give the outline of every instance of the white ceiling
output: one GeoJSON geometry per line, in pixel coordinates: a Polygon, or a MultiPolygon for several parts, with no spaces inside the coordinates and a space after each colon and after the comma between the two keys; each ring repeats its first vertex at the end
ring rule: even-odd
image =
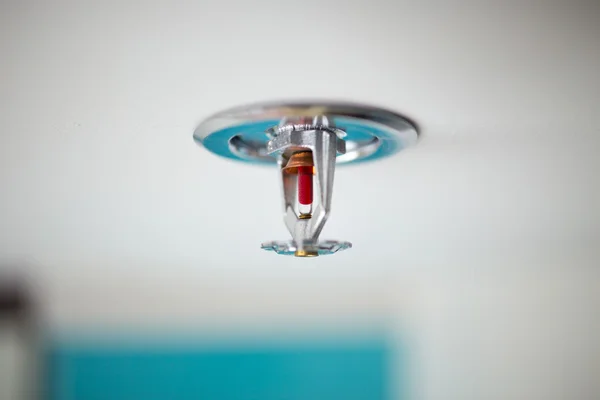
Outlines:
{"type": "Polygon", "coordinates": [[[87,3],[11,1],[0,4],[0,224],[0,259],[13,263],[33,264],[49,270],[135,267],[166,270],[271,266],[305,263],[343,268],[409,268],[426,265],[563,265],[596,263],[600,238],[599,130],[600,100],[600,6],[598,2],[507,2],[495,6],[458,3],[344,2],[196,2],[140,2],[132,1],[87,3]],[[336,178],[333,212],[322,237],[353,241],[355,248],[332,257],[310,260],[285,259],[259,250],[260,241],[288,238],[280,213],[279,187],[274,169],[242,165],[218,158],[193,144],[192,131],[201,119],[221,109],[251,101],[315,98],[348,100],[383,106],[404,113],[419,124],[423,137],[417,147],[378,163],[340,168],[336,178]]]}

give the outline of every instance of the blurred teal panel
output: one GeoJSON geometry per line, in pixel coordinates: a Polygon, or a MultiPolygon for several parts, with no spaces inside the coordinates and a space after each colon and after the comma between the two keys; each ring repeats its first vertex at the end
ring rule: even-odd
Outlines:
{"type": "Polygon", "coordinates": [[[221,345],[134,345],[78,344],[66,342],[57,343],[50,350],[48,360],[48,392],[50,400],[194,400],[202,399],[217,400],[325,400],[332,399],[355,400],[381,400],[389,398],[390,351],[384,340],[352,342],[353,341],[329,341],[321,343],[316,341],[281,344],[221,345]]]}

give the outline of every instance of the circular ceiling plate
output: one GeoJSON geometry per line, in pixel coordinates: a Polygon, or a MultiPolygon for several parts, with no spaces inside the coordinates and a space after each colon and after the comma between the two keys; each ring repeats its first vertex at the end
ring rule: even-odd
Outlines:
{"type": "Polygon", "coordinates": [[[337,157],[338,164],[379,159],[396,153],[415,144],[418,138],[418,132],[416,126],[406,118],[393,112],[379,108],[349,103],[313,101],[311,102],[283,102],[261,103],[229,109],[211,116],[200,124],[194,132],[194,140],[211,152],[223,157],[245,162],[273,164],[277,162],[276,158],[267,153],[268,131],[277,126],[284,120],[298,118],[313,118],[319,116],[327,116],[330,126],[345,132],[346,153],[337,157]]]}

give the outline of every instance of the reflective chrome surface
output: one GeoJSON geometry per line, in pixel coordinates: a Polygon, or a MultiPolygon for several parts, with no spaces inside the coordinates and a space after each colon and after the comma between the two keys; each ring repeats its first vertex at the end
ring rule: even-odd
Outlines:
{"type": "Polygon", "coordinates": [[[296,247],[295,255],[300,257],[313,256],[318,254],[314,247],[325,224],[330,212],[336,163],[336,158],[346,152],[346,141],[339,136],[346,136],[330,124],[329,118],[322,116],[317,116],[310,120],[304,117],[288,119],[282,122],[280,126],[272,130],[270,135],[272,139],[267,143],[267,150],[278,158],[282,183],[284,203],[284,221],[292,237],[296,247]],[[285,168],[291,156],[297,151],[311,150],[316,173],[314,186],[315,194],[312,210],[312,216],[308,219],[303,217],[298,209],[298,186],[294,175],[285,172],[285,168]]]}
{"type": "MultiPolygon", "coordinates": [[[[310,251],[316,252],[319,256],[324,255],[328,255],[351,248],[352,244],[349,242],[330,240],[326,240],[304,247],[310,251]]],[[[298,250],[296,243],[292,240],[288,241],[275,241],[264,243],[260,246],[265,250],[272,251],[282,255],[295,255],[298,250]]],[[[307,257],[306,255],[301,257],[307,257]]]]}
{"type": "Polygon", "coordinates": [[[394,154],[416,143],[418,135],[416,126],[401,115],[378,108],[348,103],[314,101],[310,102],[285,102],[257,104],[230,109],[214,115],[198,126],[194,134],[195,141],[217,155],[244,162],[279,165],[283,195],[285,224],[292,237],[291,241],[275,241],[261,244],[263,249],[274,251],[279,254],[309,257],[334,253],[351,247],[351,243],[343,241],[319,241],[319,237],[330,213],[336,164],[374,160],[394,154]],[[313,169],[314,177],[303,172],[301,185],[297,173],[288,172],[298,170],[300,164],[313,169]],[[303,153],[308,153],[308,159],[299,157],[303,153]],[[291,159],[295,161],[286,168],[291,159]]]}
{"type": "Polygon", "coordinates": [[[217,155],[240,161],[256,163],[277,163],[277,157],[268,154],[267,144],[277,126],[290,126],[286,121],[305,118],[311,119],[317,116],[324,116],[329,120],[330,125],[343,132],[346,145],[346,154],[337,156],[336,163],[344,163],[373,160],[394,154],[416,143],[418,135],[416,126],[404,117],[391,111],[373,107],[349,103],[317,101],[309,102],[283,102],[261,103],[230,109],[211,116],[199,125],[193,135],[196,142],[217,155]]]}

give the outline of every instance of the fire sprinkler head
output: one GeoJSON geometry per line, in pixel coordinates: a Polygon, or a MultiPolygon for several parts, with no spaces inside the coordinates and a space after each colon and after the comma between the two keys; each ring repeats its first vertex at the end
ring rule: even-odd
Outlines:
{"type": "Polygon", "coordinates": [[[284,211],[284,221],[292,237],[290,241],[275,241],[263,243],[262,248],[279,254],[306,257],[330,254],[352,247],[350,242],[318,239],[329,214],[336,165],[370,161],[393,155],[417,142],[418,134],[416,126],[403,116],[384,109],[354,104],[316,101],[312,102],[285,102],[256,104],[226,110],[210,117],[200,124],[194,132],[194,138],[196,142],[217,155],[243,162],[273,164],[278,165],[283,189],[284,211]]]}

